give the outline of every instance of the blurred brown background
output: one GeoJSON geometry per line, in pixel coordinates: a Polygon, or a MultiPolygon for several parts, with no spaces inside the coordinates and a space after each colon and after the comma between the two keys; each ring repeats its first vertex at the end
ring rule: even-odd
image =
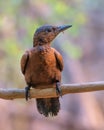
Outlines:
{"type": "MultiPolygon", "coordinates": [[[[6,1],[2,0],[0,2],[0,87],[7,88],[19,88],[17,87],[23,88],[26,86],[23,75],[20,71],[20,61],[21,57],[25,50],[32,47],[32,39],[35,29],[44,24],[57,25],[72,24],[73,27],[58,36],[53,42],[52,46],[56,48],[64,57],[64,69],[63,74],[62,83],[78,83],[96,81],[104,81],[104,0],[51,0],[53,1],[45,0],[10,0],[6,1]]],[[[64,96],[60,99],[61,105],[61,109],[57,117],[51,117],[47,118],[43,116],[38,113],[35,104],[35,99],[29,100],[27,103],[24,99],[20,100],[7,101],[0,99],[0,130],[70,130],[104,130],[104,103],[103,96],[104,92],[102,90],[101,92],[97,92],[78,94],[72,94],[64,96]]]]}

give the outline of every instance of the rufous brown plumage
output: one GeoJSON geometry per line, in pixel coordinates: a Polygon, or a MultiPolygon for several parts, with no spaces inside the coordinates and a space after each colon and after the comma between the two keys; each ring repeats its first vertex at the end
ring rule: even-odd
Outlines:
{"type": "MultiPolygon", "coordinates": [[[[61,95],[60,82],[61,84],[61,73],[63,69],[63,60],[61,54],[55,49],[50,46],[52,41],[59,33],[71,27],[71,25],[59,26],[54,26],[46,25],[37,29],[33,37],[33,48],[30,49],[25,52],[21,59],[21,70],[25,77],[26,83],[27,83],[26,92],[26,100],[28,100],[29,95],[29,91],[31,87],[35,88],[39,88],[40,85],[46,85],[46,87],[45,88],[41,88],[39,89],[43,89],[47,88],[47,85],[55,84],[56,86],[56,93],[60,95],[61,95]]],[[[59,97],[55,98],[44,98],[36,99],[37,106],[38,112],[46,116],[52,115],[53,116],[57,115],[57,112],[58,114],[60,108],[59,97]]]]}

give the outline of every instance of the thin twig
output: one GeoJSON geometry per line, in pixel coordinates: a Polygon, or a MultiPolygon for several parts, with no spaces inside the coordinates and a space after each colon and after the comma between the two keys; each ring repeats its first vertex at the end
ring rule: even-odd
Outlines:
{"type": "MultiPolygon", "coordinates": [[[[89,83],[73,84],[62,84],[61,88],[62,90],[62,95],[74,93],[79,93],[88,92],[97,91],[104,90],[104,82],[89,82],[89,83]]],[[[31,98],[46,98],[53,97],[57,97],[58,95],[56,94],[55,85],[47,85],[48,88],[46,89],[32,89],[30,90],[30,94],[31,98]]],[[[25,98],[25,89],[21,89],[17,88],[18,89],[10,88],[8,89],[0,88],[0,98],[10,100],[12,99],[25,98]]],[[[44,86],[41,87],[44,88],[44,86]]]]}

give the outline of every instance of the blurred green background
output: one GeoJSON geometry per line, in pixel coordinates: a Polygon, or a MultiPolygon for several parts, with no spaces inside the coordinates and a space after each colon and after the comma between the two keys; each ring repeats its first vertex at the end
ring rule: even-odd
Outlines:
{"type": "MultiPolygon", "coordinates": [[[[72,24],[73,27],[61,34],[53,41],[52,46],[56,48],[63,56],[64,60],[64,69],[62,79],[62,83],[78,83],[96,81],[104,81],[104,17],[104,0],[51,0],[53,1],[45,0],[9,0],[5,1],[1,0],[0,3],[0,69],[0,87],[7,88],[23,88],[26,86],[23,75],[20,70],[20,61],[21,57],[26,50],[32,47],[33,34],[37,28],[41,26],[46,24],[53,25],[68,25],[72,24]]],[[[0,129],[3,130],[64,130],[104,130],[104,109],[103,92],[91,92],[93,93],[73,94],[67,95],[60,99],[61,105],[61,109],[57,117],[52,117],[46,118],[39,114],[36,108],[34,99],[30,100],[27,103],[24,99],[20,100],[8,101],[0,99],[0,129]]]]}

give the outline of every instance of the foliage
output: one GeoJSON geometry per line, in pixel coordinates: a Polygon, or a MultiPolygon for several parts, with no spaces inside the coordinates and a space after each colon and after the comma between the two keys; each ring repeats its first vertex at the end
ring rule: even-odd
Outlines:
{"type": "MultiPolygon", "coordinates": [[[[10,71],[10,77],[12,77],[14,82],[15,81],[17,85],[16,77],[21,77],[21,72],[19,75],[20,69],[20,64],[19,64],[21,56],[24,53],[25,49],[32,47],[32,39],[34,32],[36,28],[44,24],[60,25],[65,24],[73,24],[73,29],[70,30],[68,35],[69,35],[73,38],[77,37],[79,33],[79,31],[80,25],[84,24],[86,20],[85,19],[85,14],[79,10],[82,8],[77,9],[74,6],[73,2],[61,1],[63,0],[57,1],[55,0],[51,1],[45,0],[41,1],[35,0],[37,1],[31,0],[11,0],[6,2],[4,1],[0,1],[0,33],[0,37],[2,46],[0,46],[1,54],[3,51],[6,55],[0,60],[0,62],[4,62],[8,65],[2,66],[5,71],[5,73],[8,73],[8,69],[9,65],[13,70],[12,74],[10,71]],[[11,75],[14,73],[15,76],[11,75]],[[14,80],[14,76],[15,78],[15,80],[14,80]]],[[[61,47],[63,48],[64,52],[73,57],[79,57],[81,53],[79,52],[82,51],[78,49],[76,45],[72,45],[73,43],[71,44],[66,46],[66,47],[62,45],[61,47]]],[[[0,79],[5,79],[2,81],[8,81],[9,83],[9,77],[4,75],[5,76],[1,78],[0,79]]],[[[18,79],[21,80],[21,78],[18,79]]]]}

